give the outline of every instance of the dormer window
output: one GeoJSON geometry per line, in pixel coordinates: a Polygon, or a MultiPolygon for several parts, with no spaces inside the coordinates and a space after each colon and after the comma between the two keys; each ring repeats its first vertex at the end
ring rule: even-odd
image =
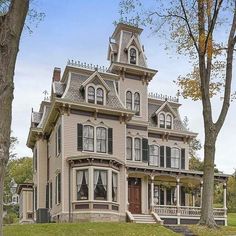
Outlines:
{"type": "Polygon", "coordinates": [[[136,66],[137,62],[137,58],[138,60],[137,55],[137,49],[134,47],[130,47],[129,52],[129,63],[131,64],[135,64],[136,66]]]}
{"type": "Polygon", "coordinates": [[[91,103],[95,103],[95,91],[94,87],[90,86],[88,88],[88,102],[91,103]]]}
{"type": "Polygon", "coordinates": [[[162,112],[159,116],[159,122],[160,128],[165,128],[165,116],[162,112]]]}
{"type": "Polygon", "coordinates": [[[97,98],[96,101],[97,99],[97,104],[103,105],[104,101],[104,94],[103,89],[99,88],[98,87],[97,91],[96,95],[97,93],[97,98]]]}
{"type": "Polygon", "coordinates": [[[166,118],[166,128],[168,129],[172,129],[172,119],[171,115],[167,115],[166,118]]]}

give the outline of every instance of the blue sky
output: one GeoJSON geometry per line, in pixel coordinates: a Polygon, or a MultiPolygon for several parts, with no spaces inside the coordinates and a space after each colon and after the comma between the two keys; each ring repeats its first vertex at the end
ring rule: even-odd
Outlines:
{"type": "MultiPolygon", "coordinates": [[[[38,111],[40,102],[44,97],[43,92],[45,89],[50,92],[50,86],[53,68],[58,67],[64,69],[68,59],[72,59],[94,64],[108,66],[107,55],[108,41],[114,29],[113,22],[119,18],[118,10],[119,2],[118,0],[111,1],[107,0],[100,1],[96,0],[87,1],[63,0],[36,0],[33,7],[45,13],[46,17],[36,28],[32,24],[33,34],[29,34],[28,30],[24,30],[21,41],[17,62],[15,74],[15,98],[13,104],[13,121],[12,125],[13,135],[19,138],[19,144],[15,147],[19,157],[24,156],[32,156],[31,150],[26,147],[26,143],[30,121],[31,108],[38,111]]],[[[160,42],[158,37],[153,37],[147,29],[145,28],[141,38],[144,45],[149,67],[158,70],[158,73],[150,84],[149,91],[175,96],[178,88],[173,82],[180,75],[186,74],[189,70],[188,62],[180,58],[172,52],[167,54],[160,42]]],[[[236,137],[236,124],[235,120],[236,108],[236,101],[230,106],[230,111],[223,128],[219,136],[216,149],[216,163],[219,169],[231,174],[236,167],[236,147],[235,143],[236,137]]],[[[191,130],[199,133],[199,137],[203,144],[203,128],[201,102],[195,102],[188,100],[181,99],[180,101],[183,105],[180,110],[182,117],[188,116],[191,130]]],[[[219,110],[221,101],[218,97],[213,101],[215,113],[219,110]]],[[[198,153],[202,157],[202,151],[198,153]]]]}

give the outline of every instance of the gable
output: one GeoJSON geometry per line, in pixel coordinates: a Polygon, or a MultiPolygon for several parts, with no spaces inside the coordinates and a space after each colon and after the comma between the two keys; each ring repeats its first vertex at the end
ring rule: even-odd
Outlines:
{"type": "Polygon", "coordinates": [[[168,113],[168,112],[172,114],[175,119],[177,116],[177,114],[174,110],[170,105],[168,101],[165,101],[160,108],[156,110],[155,115],[157,115],[162,112],[168,113]]]}

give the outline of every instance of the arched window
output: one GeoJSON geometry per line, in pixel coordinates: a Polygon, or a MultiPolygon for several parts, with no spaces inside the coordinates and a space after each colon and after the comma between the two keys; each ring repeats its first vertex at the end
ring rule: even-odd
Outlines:
{"type": "Polygon", "coordinates": [[[88,88],[88,102],[91,103],[95,103],[95,91],[94,87],[90,86],[88,88]]]}
{"type": "Polygon", "coordinates": [[[177,148],[172,148],[171,151],[171,168],[179,168],[180,166],[180,150],[177,148]]]}
{"type": "Polygon", "coordinates": [[[130,48],[129,55],[130,53],[130,59],[129,57],[130,63],[131,64],[137,64],[137,50],[134,48],[130,48]]]}
{"type": "Polygon", "coordinates": [[[165,116],[162,112],[159,116],[159,124],[160,128],[165,128],[165,116]]]}
{"type": "Polygon", "coordinates": [[[107,128],[102,127],[98,127],[96,130],[96,151],[102,153],[106,153],[107,140],[106,129],[107,128]]]}
{"type": "Polygon", "coordinates": [[[94,127],[89,125],[85,125],[83,129],[83,150],[88,151],[94,151],[94,127]]]}
{"type": "Polygon", "coordinates": [[[139,115],[140,115],[140,94],[137,92],[135,92],[134,97],[134,109],[136,113],[134,114],[139,115]]]}
{"type": "Polygon", "coordinates": [[[132,93],[129,91],[127,91],[126,94],[126,108],[130,110],[132,110],[132,93]]]}
{"type": "Polygon", "coordinates": [[[132,160],[132,138],[131,137],[127,137],[126,144],[126,159],[128,160],[132,160]]]}
{"type": "Polygon", "coordinates": [[[156,145],[150,145],[149,148],[149,163],[150,165],[159,166],[159,147],[156,145]]]}
{"type": "Polygon", "coordinates": [[[166,128],[168,129],[172,129],[172,119],[171,115],[167,115],[166,118],[166,128]]]}
{"type": "Polygon", "coordinates": [[[141,139],[139,138],[135,138],[134,143],[135,158],[135,161],[141,161],[141,139]]]}
{"type": "Polygon", "coordinates": [[[97,104],[103,105],[104,100],[104,96],[103,89],[99,88],[98,88],[96,92],[96,97],[97,95],[96,100],[97,98],[97,104]]]}

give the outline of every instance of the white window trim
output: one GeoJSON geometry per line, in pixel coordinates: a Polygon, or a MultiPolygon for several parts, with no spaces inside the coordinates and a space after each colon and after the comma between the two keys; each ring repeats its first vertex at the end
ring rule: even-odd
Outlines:
{"type": "MultiPolygon", "coordinates": [[[[160,167],[160,146],[156,144],[150,144],[149,147],[150,149],[150,146],[157,146],[158,148],[158,163],[157,167],[160,167]]],[[[157,166],[156,165],[150,164],[150,150],[149,153],[149,165],[153,166],[157,166]]]]}
{"type": "Polygon", "coordinates": [[[174,146],[170,147],[171,149],[171,161],[172,159],[172,149],[177,149],[179,152],[179,161],[178,162],[179,166],[177,167],[172,167],[171,165],[171,168],[176,169],[181,169],[181,149],[179,147],[174,146]]]}
{"type": "Polygon", "coordinates": [[[134,65],[138,65],[139,63],[139,53],[138,49],[134,46],[130,46],[128,49],[128,64],[134,65]],[[130,51],[131,49],[135,49],[136,51],[136,64],[134,64],[130,63],[130,51]]]}
{"type": "Polygon", "coordinates": [[[137,163],[142,162],[142,137],[140,136],[136,136],[138,135],[134,136],[128,135],[126,137],[126,143],[127,143],[127,139],[128,137],[132,139],[132,159],[127,159],[127,144],[126,145],[126,161],[133,161],[137,163]],[[141,159],[139,160],[135,160],[135,140],[136,138],[140,139],[141,145],[140,144],[141,148],[141,159]]]}
{"type": "MultiPolygon", "coordinates": [[[[82,152],[96,153],[101,154],[108,154],[108,128],[110,128],[103,124],[100,124],[96,125],[88,123],[84,123],[86,124],[83,124],[83,128],[84,130],[84,126],[92,126],[94,129],[94,149],[93,151],[85,150],[84,151],[84,146],[82,152]],[[106,152],[97,152],[97,128],[105,128],[106,130],[106,152]]],[[[84,135],[83,138],[84,140],[84,135]]]]}
{"type": "Polygon", "coordinates": [[[164,129],[160,127],[160,115],[163,114],[165,118],[165,129],[167,129],[167,120],[167,116],[170,115],[171,117],[171,129],[168,129],[169,130],[173,130],[173,115],[171,113],[167,112],[168,113],[162,112],[161,111],[158,115],[158,128],[164,129]]]}
{"type": "Polygon", "coordinates": [[[106,92],[104,87],[100,85],[95,85],[91,83],[90,83],[86,86],[85,93],[86,102],[90,104],[102,105],[106,105],[106,92]],[[95,92],[95,98],[94,103],[89,103],[88,100],[88,89],[89,87],[93,87],[95,92]],[[97,89],[100,88],[103,90],[103,104],[97,104],[97,89]]]}
{"type": "Polygon", "coordinates": [[[134,95],[135,93],[139,93],[140,99],[140,110],[139,115],[135,115],[137,114],[133,115],[136,117],[140,117],[141,119],[142,115],[141,116],[142,112],[142,107],[141,103],[142,99],[142,95],[141,95],[140,91],[136,90],[133,90],[129,88],[128,87],[125,91],[125,109],[127,106],[126,107],[127,103],[126,105],[127,98],[126,100],[127,96],[127,92],[131,92],[132,100],[132,106],[131,104],[132,109],[130,110],[134,111],[134,95]]]}

